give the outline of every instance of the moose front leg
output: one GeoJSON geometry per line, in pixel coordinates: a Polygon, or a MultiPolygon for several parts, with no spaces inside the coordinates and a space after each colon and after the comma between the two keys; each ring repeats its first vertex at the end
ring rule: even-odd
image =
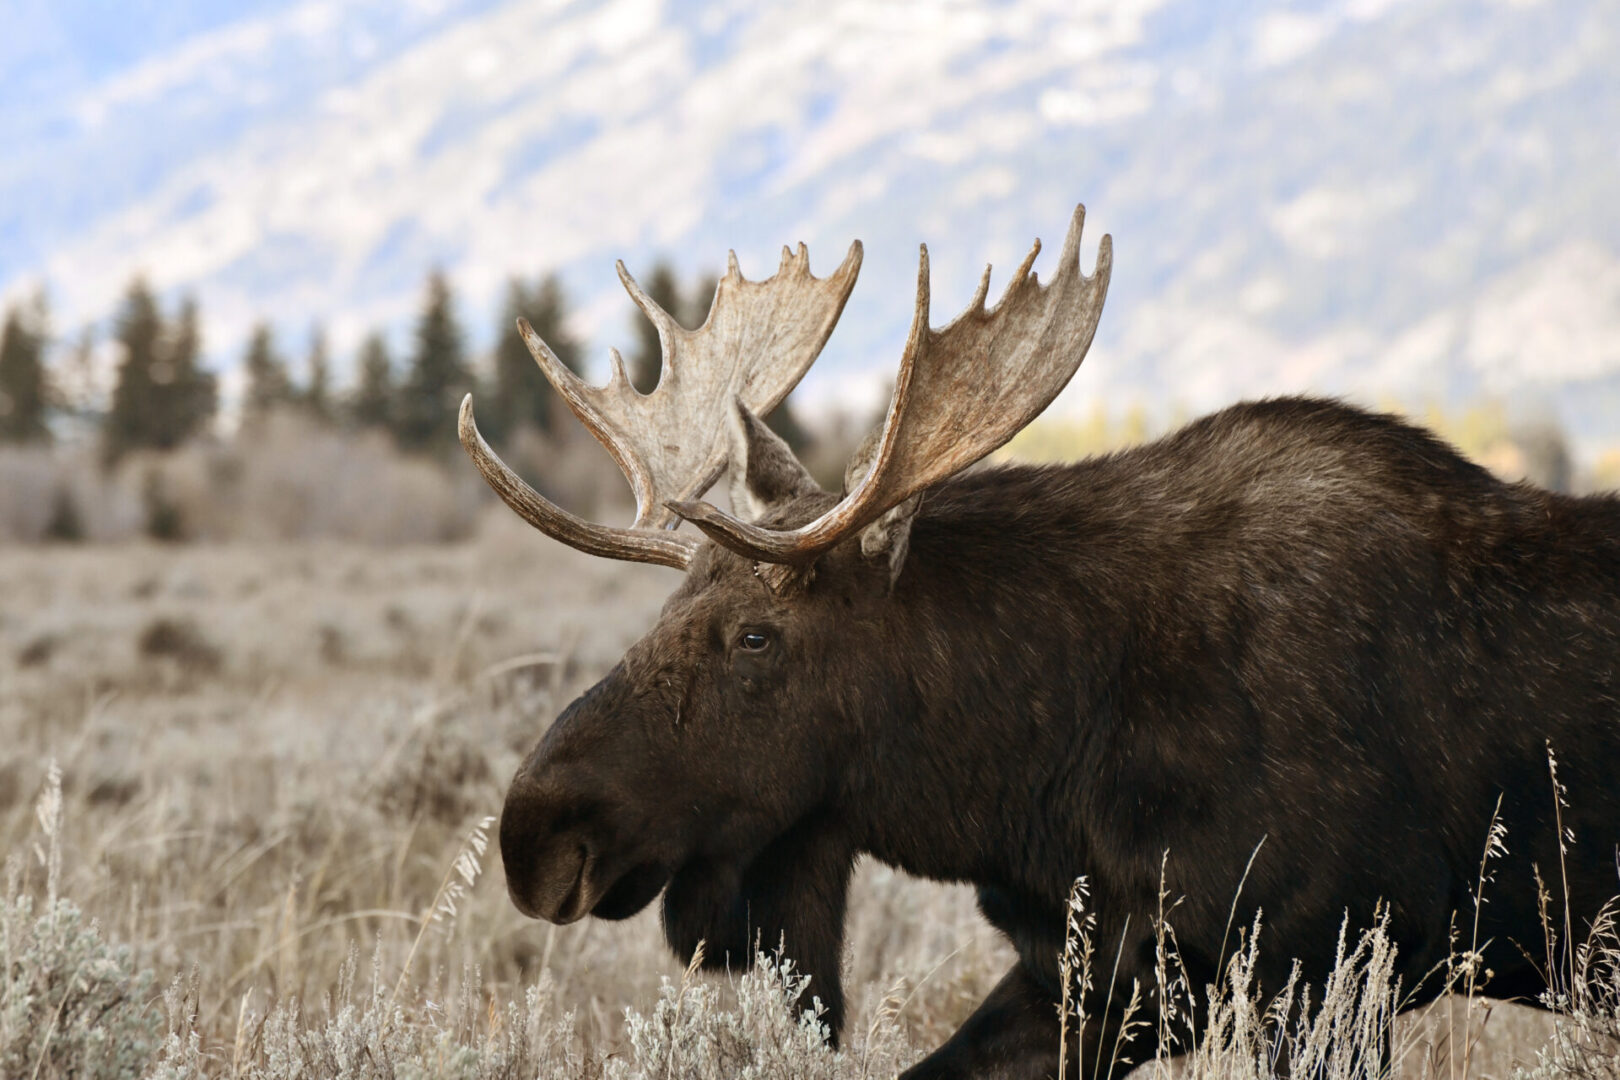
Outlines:
{"type": "Polygon", "coordinates": [[[1013,968],[945,1044],[902,1075],[902,1080],[964,1080],[993,1077],[1011,1080],[1044,1080],[1057,1072],[1060,1028],[1056,1006],[1049,995],[1020,963],[1013,968]]]}
{"type": "Polygon", "coordinates": [[[781,942],[798,972],[811,976],[806,998],[819,998],[836,1047],[844,1014],[841,974],[844,917],[855,852],[841,835],[820,822],[804,822],[770,844],[742,870],[695,863],[675,875],[662,901],[665,938],[678,955],[689,958],[701,940],[704,948],[704,968],[744,969],[753,963],[756,945],[770,951],[781,942]]]}
{"type": "MultiPolygon", "coordinates": [[[[1013,968],[945,1044],[902,1075],[901,1080],[1045,1080],[1058,1074],[1061,1031],[1057,1001],[1020,963],[1013,968]]],[[[1108,1014],[1091,1023],[1078,1039],[1072,1026],[1068,1029],[1069,1049],[1064,1070],[1066,1077],[1079,1078],[1083,1060],[1088,1072],[1096,1062],[1099,1044],[1110,1051],[1124,1017],[1120,1002],[1115,1001],[1108,1014]]],[[[1131,1058],[1140,1062],[1142,1035],[1130,1041],[1131,1058]]]]}

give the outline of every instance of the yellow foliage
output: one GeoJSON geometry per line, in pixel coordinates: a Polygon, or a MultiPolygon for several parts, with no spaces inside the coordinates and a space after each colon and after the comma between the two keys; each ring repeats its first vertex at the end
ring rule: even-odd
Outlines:
{"type": "MultiPolygon", "coordinates": [[[[1386,397],[1375,407],[1423,426],[1463,454],[1509,482],[1527,479],[1544,485],[1565,483],[1547,463],[1545,440],[1537,440],[1535,426],[1515,428],[1505,401],[1486,397],[1455,408],[1430,402],[1416,405],[1386,397]]],[[[1071,462],[1145,443],[1166,431],[1176,429],[1190,419],[1183,409],[1171,409],[1168,429],[1158,426],[1145,406],[1139,402],[1121,411],[1111,411],[1099,401],[1086,416],[1039,417],[991,457],[995,461],[1039,464],[1071,462]]],[[[1620,448],[1601,457],[1590,472],[1591,485],[1599,489],[1620,489],[1620,448]]],[[[1551,431],[1561,446],[1562,435],[1554,427],[1551,431]]]]}
{"type": "Polygon", "coordinates": [[[1601,455],[1593,466],[1592,475],[1592,487],[1600,491],[1620,491],[1620,448],[1615,448],[1601,455]]]}
{"type": "Polygon", "coordinates": [[[1024,429],[992,457],[995,461],[1039,464],[1068,462],[1147,442],[1156,435],[1145,407],[1138,402],[1116,417],[1099,402],[1085,419],[1040,417],[1024,429]]]}

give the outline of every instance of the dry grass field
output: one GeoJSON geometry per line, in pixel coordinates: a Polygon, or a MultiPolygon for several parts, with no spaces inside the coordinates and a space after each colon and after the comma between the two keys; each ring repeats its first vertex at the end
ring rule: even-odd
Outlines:
{"type": "MultiPolygon", "coordinates": [[[[683,965],[664,948],[653,909],[623,925],[587,921],[561,929],[528,922],[509,906],[494,849],[449,913],[441,890],[471,830],[499,810],[506,780],[558,709],[602,674],[651,622],[675,579],[669,570],[591,560],[495,517],[472,544],[382,550],[348,545],[0,547],[0,817],[24,893],[44,894],[46,840],[35,810],[52,759],[62,774],[59,892],[97,920],[106,939],[131,946],[134,966],[157,972],[153,999],[176,974],[186,977],[209,1070],[232,1076],[258,1019],[295,997],[311,1015],[356,952],[368,986],[374,962],[389,998],[415,1021],[450,1024],[444,1010],[470,992],[487,1029],[489,1003],[522,1002],[527,988],[543,985],[545,1024],[573,1013],[570,1049],[585,1064],[626,1052],[624,1006],[651,1012],[663,977],[680,979],[683,965]]],[[[851,999],[861,1033],[888,992],[895,1031],[922,1047],[942,1039],[1011,961],[977,916],[967,889],[927,886],[871,865],[860,874],[850,935],[851,999]]]]}
{"type": "MultiPolygon", "coordinates": [[[[7,975],[0,1007],[0,1076],[212,1077],[885,1076],[945,1038],[1011,962],[1011,954],[976,914],[968,889],[915,881],[877,865],[863,865],[854,888],[846,966],[852,1013],[843,1052],[833,1056],[797,1018],[792,975],[777,970],[742,978],[691,974],[663,946],[653,909],[621,925],[588,920],[561,929],[523,920],[507,903],[497,852],[469,839],[499,808],[506,778],[558,709],[602,674],[651,622],[676,577],[668,570],[588,559],[491,512],[470,542],[383,550],[346,544],[0,547],[0,821],[9,854],[1,946],[7,975]],[[60,768],[59,799],[48,772],[60,768]]],[[[1550,1029],[1544,1014],[1498,1006],[1466,1062],[1471,1075],[1503,1077],[1532,1064],[1550,1029]]],[[[1460,1078],[1463,1055],[1446,1051],[1461,1005],[1399,1028],[1400,1074],[1460,1078]]],[[[1252,1047],[1176,1065],[1190,1075],[1267,1076],[1272,1070],[1252,1047]]],[[[1377,973],[1355,968],[1363,991],[1338,1004],[1376,1027],[1377,973]]],[[[1326,1061],[1293,1071],[1334,1078],[1388,1073],[1385,1066],[1326,1061]]]]}

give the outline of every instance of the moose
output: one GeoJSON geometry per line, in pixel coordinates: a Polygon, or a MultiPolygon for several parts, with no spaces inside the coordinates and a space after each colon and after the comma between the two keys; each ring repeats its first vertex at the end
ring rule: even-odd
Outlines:
{"type": "MultiPolygon", "coordinates": [[[[1499,480],[1417,426],[1330,400],[1286,397],[1232,406],[1147,445],[1060,466],[976,465],[1036,417],[1074,376],[1095,334],[1111,272],[1111,238],[1102,237],[1092,275],[1079,268],[1080,207],[1048,284],[1032,272],[1038,240],[992,308],[988,267],[967,310],[941,329],[931,328],[927,247],[922,248],[914,313],[885,419],[850,459],[841,493],[824,491],[761,419],[797,384],[832,332],[860,269],[859,241],[831,276],[814,278],[802,243],[767,281],[746,281],[733,254],[702,328],[684,330],[618,266],[625,289],[659,331],[662,381],[645,396],[631,387],[616,351],[606,386],[587,386],[520,320],[520,329],[544,376],[623,469],[637,504],[628,529],[589,523],[546,500],[502,462],[479,435],[468,396],[459,413],[463,446],[502,500],[540,531],[589,554],[684,570],[657,622],[609,673],[559,714],[511,780],[498,831],[510,897],[523,914],[555,923],[629,917],[659,897],[667,944],[712,966],[748,964],[758,941],[781,942],[811,979],[835,1041],[846,1011],[839,980],[847,888],[860,853],[927,878],[974,884],[983,915],[1009,939],[1019,959],[958,1032],[906,1075],[1043,1077],[1057,1070],[1065,897],[1078,874],[1089,877],[1097,940],[1120,944],[1119,979],[1153,985],[1153,915],[1162,888],[1182,898],[1174,926],[1191,985],[1216,984],[1228,927],[1264,910],[1258,980],[1280,988],[1297,957],[1307,978],[1328,972],[1341,919],[1366,927],[1382,910],[1408,988],[1449,954],[1454,913],[1470,915],[1482,851],[1495,821],[1516,861],[1498,875],[1479,917],[1489,995],[1532,1000],[1545,987],[1534,863],[1580,922],[1615,892],[1620,790],[1620,497],[1573,497],[1499,480]],[[732,511],[700,500],[726,472],[732,511]],[[1563,807],[1548,775],[1549,746],[1558,754],[1563,807]]],[[[1121,1023],[1119,999],[1083,1033],[1082,1059],[1121,1023]]]]}

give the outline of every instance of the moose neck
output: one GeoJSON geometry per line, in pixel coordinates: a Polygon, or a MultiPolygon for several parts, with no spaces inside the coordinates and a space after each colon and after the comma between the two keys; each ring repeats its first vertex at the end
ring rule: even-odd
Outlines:
{"type": "Polygon", "coordinates": [[[986,470],[950,481],[929,492],[912,532],[910,554],[889,603],[886,636],[894,652],[873,698],[883,703],[851,792],[851,815],[864,848],[884,861],[924,876],[1044,890],[1052,883],[1019,880],[1025,866],[1068,865],[1089,847],[1081,807],[1053,805],[1055,792],[1072,789],[1075,764],[1084,758],[1090,719],[1107,698],[1135,597],[1118,547],[1109,555],[1100,541],[1143,529],[1127,501],[1113,497],[1120,471],[1110,458],[1069,467],[986,470]],[[1062,859],[1041,859],[1032,846],[1062,851],[1062,859]]]}

